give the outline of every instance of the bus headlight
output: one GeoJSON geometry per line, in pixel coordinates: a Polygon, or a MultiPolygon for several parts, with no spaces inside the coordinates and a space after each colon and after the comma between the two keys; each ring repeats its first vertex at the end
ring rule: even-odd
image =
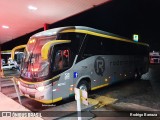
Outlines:
{"type": "Polygon", "coordinates": [[[17,84],[20,85],[20,82],[18,80],[17,84]]]}
{"type": "Polygon", "coordinates": [[[40,86],[36,88],[38,91],[42,92],[44,90],[44,86],[40,86]]]}

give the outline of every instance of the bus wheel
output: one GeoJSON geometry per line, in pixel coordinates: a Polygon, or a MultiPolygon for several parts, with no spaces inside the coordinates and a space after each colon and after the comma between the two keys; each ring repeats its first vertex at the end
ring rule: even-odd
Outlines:
{"type": "Polygon", "coordinates": [[[89,86],[88,82],[83,80],[84,81],[80,81],[79,85],[78,83],[78,88],[82,90],[84,90],[88,92],[89,90],[89,86]]]}

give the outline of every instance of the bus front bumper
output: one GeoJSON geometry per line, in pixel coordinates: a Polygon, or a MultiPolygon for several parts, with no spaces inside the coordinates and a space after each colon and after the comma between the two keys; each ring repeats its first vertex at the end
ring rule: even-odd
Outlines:
{"type": "MultiPolygon", "coordinates": [[[[50,84],[46,86],[43,86],[44,88],[40,90],[39,88],[39,90],[34,87],[33,88],[27,87],[30,85],[26,84],[25,85],[24,87],[24,83],[20,82],[19,87],[20,93],[27,97],[43,103],[52,103],[52,91],[51,93],[52,89],[52,85],[50,84]]],[[[36,86],[35,84],[34,86],[36,86]]]]}

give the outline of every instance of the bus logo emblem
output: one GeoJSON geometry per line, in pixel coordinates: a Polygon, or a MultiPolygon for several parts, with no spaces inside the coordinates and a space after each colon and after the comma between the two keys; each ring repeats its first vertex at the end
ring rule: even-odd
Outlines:
{"type": "Polygon", "coordinates": [[[94,64],[94,68],[97,75],[99,75],[103,76],[103,74],[105,70],[105,62],[103,58],[101,57],[97,57],[94,64]]]}

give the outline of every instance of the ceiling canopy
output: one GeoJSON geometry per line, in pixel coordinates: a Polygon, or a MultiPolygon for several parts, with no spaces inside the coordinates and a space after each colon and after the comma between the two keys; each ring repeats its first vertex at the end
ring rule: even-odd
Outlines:
{"type": "Polygon", "coordinates": [[[50,24],[64,19],[92,8],[95,6],[97,6],[107,2],[111,0],[0,0],[0,6],[1,4],[0,11],[0,17],[1,15],[0,22],[0,44],[2,44],[6,42],[31,32],[43,27],[44,24],[46,23],[50,24]]]}

